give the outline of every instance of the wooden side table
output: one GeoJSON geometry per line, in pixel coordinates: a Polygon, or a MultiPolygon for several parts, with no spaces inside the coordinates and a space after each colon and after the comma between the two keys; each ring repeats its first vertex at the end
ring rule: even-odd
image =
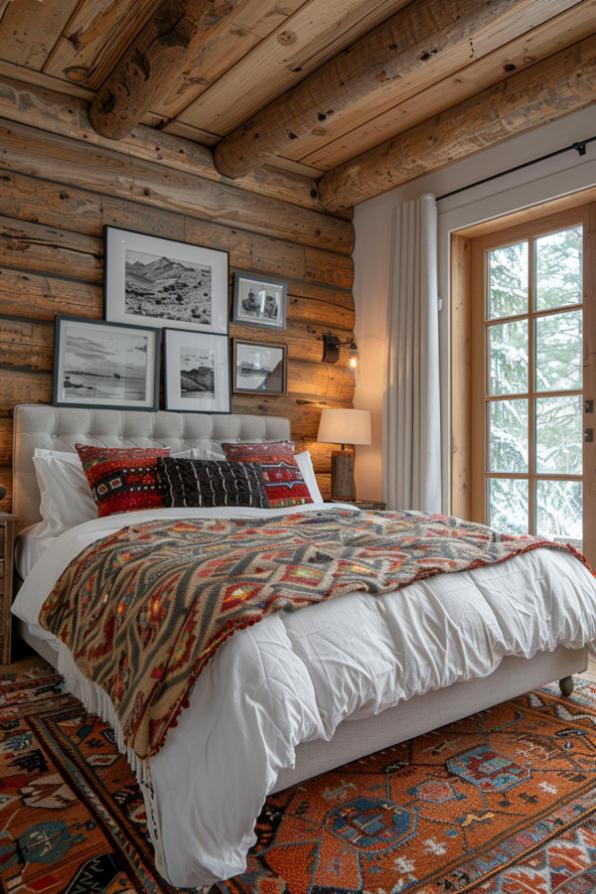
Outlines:
{"type": "Polygon", "coordinates": [[[12,620],[11,610],[13,581],[14,531],[16,518],[11,515],[0,513],[0,664],[5,665],[11,663],[11,642],[12,620]]]}

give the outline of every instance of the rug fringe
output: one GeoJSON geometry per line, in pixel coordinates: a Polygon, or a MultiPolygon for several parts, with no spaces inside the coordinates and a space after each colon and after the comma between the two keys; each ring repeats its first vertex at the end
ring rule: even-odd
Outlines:
{"type": "Polygon", "coordinates": [[[159,817],[152,778],[150,758],[142,759],[130,748],[126,745],[120,721],[109,696],[102,688],[84,676],[77,666],[69,650],[64,643],[60,643],[58,658],[58,671],[64,679],[66,690],[81,701],[87,711],[98,716],[112,727],[119,752],[125,756],[136,778],[142,792],[147,816],[147,827],[154,848],[156,865],[161,875],[168,881],[160,832],[159,817]]]}

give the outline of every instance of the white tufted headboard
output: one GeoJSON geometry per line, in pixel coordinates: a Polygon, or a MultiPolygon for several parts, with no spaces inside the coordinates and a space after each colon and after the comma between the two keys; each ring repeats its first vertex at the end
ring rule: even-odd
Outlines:
{"type": "Polygon", "coordinates": [[[40,496],[32,460],[35,447],[73,452],[75,443],[93,444],[111,447],[149,447],[168,446],[182,450],[193,447],[206,446],[209,441],[268,441],[290,438],[290,422],[284,417],[229,414],[190,414],[161,411],[154,412],[86,409],[31,404],[16,406],[14,410],[13,489],[13,511],[21,528],[40,519],[39,508],[40,496]]]}

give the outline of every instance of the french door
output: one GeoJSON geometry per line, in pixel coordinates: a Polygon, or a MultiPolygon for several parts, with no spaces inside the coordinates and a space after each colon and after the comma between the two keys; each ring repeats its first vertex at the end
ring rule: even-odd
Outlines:
{"type": "Polygon", "coordinates": [[[470,241],[471,274],[470,279],[470,469],[471,473],[470,516],[501,530],[531,534],[571,543],[596,557],[596,455],[594,451],[596,355],[594,284],[596,204],[584,204],[481,235],[470,241]]]}

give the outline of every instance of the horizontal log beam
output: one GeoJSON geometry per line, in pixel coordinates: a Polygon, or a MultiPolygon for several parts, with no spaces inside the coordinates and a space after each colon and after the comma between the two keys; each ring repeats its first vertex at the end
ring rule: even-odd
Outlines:
{"type": "Polygon", "coordinates": [[[146,113],[157,106],[161,97],[169,93],[184,65],[189,45],[196,45],[235,11],[244,0],[228,0],[221,2],[214,0],[164,0],[133,41],[97,93],[90,108],[90,120],[97,132],[112,139],[119,139],[127,135],[146,113]]]}
{"type": "Polygon", "coordinates": [[[516,0],[446,0],[416,0],[327,62],[289,91],[276,99],[221,141],[215,149],[215,163],[220,172],[230,177],[244,176],[276,155],[295,157],[302,140],[324,135],[357,110],[373,108],[390,97],[393,102],[401,101],[468,64],[471,54],[488,52],[527,29],[543,17],[556,14],[564,3],[572,3],[578,0],[516,0]]]}
{"type": "MultiPolygon", "coordinates": [[[[0,77],[0,117],[99,147],[109,149],[137,159],[156,162],[165,167],[217,182],[232,182],[220,174],[214,165],[212,153],[206,146],[139,124],[129,136],[117,141],[97,134],[89,120],[89,102],[82,98],[67,96],[54,90],[5,77],[0,77]]],[[[282,172],[274,169],[263,168],[234,182],[235,186],[251,192],[280,199],[302,207],[321,210],[316,184],[312,179],[282,172]]]]}
{"type": "Polygon", "coordinates": [[[357,204],[425,174],[443,167],[590,105],[596,101],[596,38],[595,34],[428,120],[329,172],[319,182],[320,195],[325,206],[332,210],[357,204]]]}
{"type": "Polygon", "coordinates": [[[23,125],[0,120],[0,168],[121,199],[226,225],[348,255],[353,248],[353,225],[347,221],[271,198],[167,168],[160,164],[128,158],[120,153],[88,145],[23,125]]]}

